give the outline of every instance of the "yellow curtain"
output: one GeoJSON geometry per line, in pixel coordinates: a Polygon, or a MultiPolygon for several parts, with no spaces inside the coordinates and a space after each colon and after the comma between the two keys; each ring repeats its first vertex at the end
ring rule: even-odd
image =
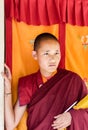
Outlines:
{"type": "MultiPolygon", "coordinates": [[[[32,58],[32,54],[31,53],[33,49],[33,44],[35,37],[39,34],[43,32],[49,32],[53,34],[57,37],[58,37],[58,28],[59,30],[58,24],[50,26],[36,26],[28,25],[22,22],[18,22],[14,20],[12,22],[12,79],[13,77],[12,85],[13,101],[13,105],[16,101],[17,97],[17,86],[19,77],[29,74],[33,73],[33,72],[37,71],[38,67],[38,65],[36,61],[32,58]]],[[[26,111],[20,123],[16,129],[14,130],[24,130],[28,129],[26,127],[26,122],[27,114],[26,111]]]]}
{"type": "MultiPolygon", "coordinates": [[[[78,73],[84,81],[88,89],[88,27],[84,26],[83,27],[79,26],[73,26],[69,24],[66,24],[66,37],[65,42],[66,42],[65,46],[66,44],[65,49],[65,68],[74,72],[78,73]]],[[[88,108],[88,95],[82,99],[79,103],[76,103],[78,104],[74,106],[74,109],[87,108],[88,108]]],[[[65,130],[67,129],[62,129],[65,130]]]]}
{"type": "Polygon", "coordinates": [[[65,53],[66,51],[65,55],[66,54],[65,59],[66,63],[65,61],[66,70],[67,69],[71,70],[79,74],[85,82],[87,87],[88,87],[88,27],[86,26],[80,27],[82,26],[74,26],[67,24],[66,27],[66,46],[65,53]]]}

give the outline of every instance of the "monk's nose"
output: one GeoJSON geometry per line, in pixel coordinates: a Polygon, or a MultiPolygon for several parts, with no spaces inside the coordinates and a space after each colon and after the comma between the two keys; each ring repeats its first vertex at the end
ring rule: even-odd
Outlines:
{"type": "Polygon", "coordinates": [[[55,61],[55,56],[54,55],[50,55],[50,59],[51,61],[55,61]]]}

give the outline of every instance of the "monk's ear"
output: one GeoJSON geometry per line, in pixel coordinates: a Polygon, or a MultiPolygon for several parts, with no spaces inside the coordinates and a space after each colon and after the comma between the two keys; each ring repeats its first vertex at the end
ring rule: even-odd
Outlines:
{"type": "Polygon", "coordinates": [[[36,51],[32,51],[32,55],[35,60],[37,60],[37,52],[36,51]]]}

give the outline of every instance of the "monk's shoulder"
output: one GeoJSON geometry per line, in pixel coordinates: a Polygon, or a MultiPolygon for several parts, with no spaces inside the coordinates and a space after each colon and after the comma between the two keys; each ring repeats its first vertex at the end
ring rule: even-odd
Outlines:
{"type": "Polygon", "coordinates": [[[27,75],[24,76],[19,78],[18,84],[19,86],[22,85],[22,86],[25,85],[26,87],[27,84],[31,84],[35,81],[33,80],[36,80],[37,74],[39,72],[37,72],[27,75]]]}
{"type": "Polygon", "coordinates": [[[70,70],[64,69],[60,69],[61,73],[62,73],[67,76],[71,76],[69,77],[72,78],[82,80],[81,76],[75,72],[74,72],[70,70]]]}

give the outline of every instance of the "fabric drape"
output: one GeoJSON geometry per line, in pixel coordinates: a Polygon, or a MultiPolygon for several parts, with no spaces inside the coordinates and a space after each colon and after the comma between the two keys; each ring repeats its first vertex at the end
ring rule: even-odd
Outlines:
{"type": "Polygon", "coordinates": [[[27,24],[38,25],[47,25],[56,24],[62,22],[69,23],[75,25],[87,26],[88,24],[88,17],[87,19],[88,13],[88,1],[86,0],[20,0],[5,0],[5,7],[6,17],[13,18],[17,20],[18,21],[23,21],[27,23],[27,24]]]}

